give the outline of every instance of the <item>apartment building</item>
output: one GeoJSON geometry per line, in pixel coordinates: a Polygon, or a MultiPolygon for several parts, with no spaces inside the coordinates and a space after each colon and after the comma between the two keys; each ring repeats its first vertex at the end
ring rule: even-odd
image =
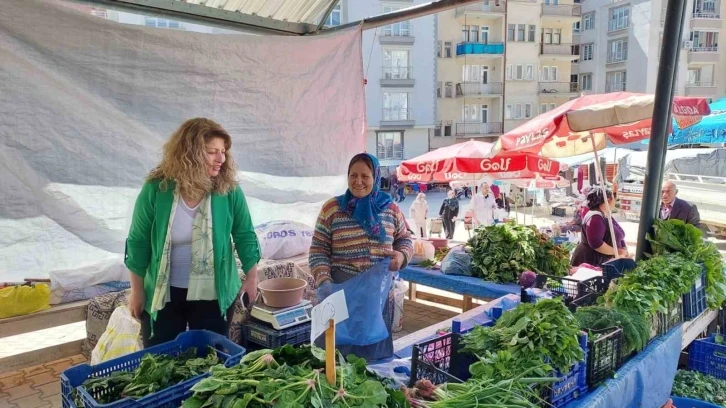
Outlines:
{"type": "Polygon", "coordinates": [[[430,137],[431,150],[473,138],[485,141],[495,141],[499,136],[541,113],[548,111],[579,95],[577,76],[572,74],[573,62],[578,60],[574,31],[580,22],[580,5],[567,0],[488,0],[437,14],[437,74],[438,122],[430,137]]]}
{"type": "MultiPolygon", "coordinates": [[[[627,1],[589,0],[583,3],[580,39],[579,83],[582,90],[588,93],[599,93],[621,91],[655,93],[661,47],[664,35],[675,35],[663,32],[667,0],[633,0],[627,1]]],[[[719,47],[718,40],[723,24],[721,0],[688,0],[680,50],[676,83],[676,95],[699,96],[715,99],[726,95],[726,58],[723,47],[719,47]]]]}

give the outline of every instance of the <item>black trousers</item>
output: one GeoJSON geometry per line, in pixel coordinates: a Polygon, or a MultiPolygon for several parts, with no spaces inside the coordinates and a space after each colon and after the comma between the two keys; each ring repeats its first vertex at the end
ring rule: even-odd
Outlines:
{"type": "Polygon", "coordinates": [[[231,319],[234,309],[234,305],[230,306],[226,313],[226,320],[220,313],[218,300],[208,301],[187,301],[187,288],[170,287],[170,300],[163,309],[158,312],[156,320],[153,324],[153,337],[151,327],[152,323],[149,314],[144,312],[141,321],[141,334],[144,347],[146,348],[174,340],[181,333],[187,330],[206,330],[212,331],[227,337],[231,319]]]}
{"type": "Polygon", "coordinates": [[[447,240],[448,239],[453,239],[455,228],[455,221],[452,221],[451,217],[446,217],[446,216],[442,218],[443,227],[446,235],[447,240]]]}

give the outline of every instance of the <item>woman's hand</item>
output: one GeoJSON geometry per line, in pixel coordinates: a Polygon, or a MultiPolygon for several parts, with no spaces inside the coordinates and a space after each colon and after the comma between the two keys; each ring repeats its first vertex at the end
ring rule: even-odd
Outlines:
{"type": "Polygon", "coordinates": [[[248,271],[246,275],[245,280],[242,286],[242,292],[247,294],[250,302],[254,302],[257,299],[258,289],[257,264],[248,271]]]}
{"type": "Polygon", "coordinates": [[[128,307],[133,318],[140,320],[144,311],[146,299],[145,293],[143,289],[139,290],[132,289],[129,298],[128,307]]]}
{"type": "Polygon", "coordinates": [[[405,258],[402,252],[392,250],[386,252],[385,256],[391,257],[391,262],[389,266],[389,271],[395,272],[400,270],[405,262],[405,258]]]}
{"type": "Polygon", "coordinates": [[[619,248],[618,251],[618,255],[621,257],[625,257],[625,258],[629,257],[629,253],[627,248],[619,248]]]}

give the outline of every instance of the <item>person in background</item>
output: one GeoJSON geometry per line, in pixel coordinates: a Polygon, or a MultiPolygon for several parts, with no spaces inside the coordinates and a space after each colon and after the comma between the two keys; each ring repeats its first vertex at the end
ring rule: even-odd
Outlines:
{"type": "Polygon", "coordinates": [[[398,185],[397,186],[396,195],[397,193],[396,202],[400,203],[404,201],[406,197],[405,196],[405,190],[406,184],[399,181],[398,185]]]}
{"type": "Polygon", "coordinates": [[[458,200],[455,196],[455,191],[450,189],[447,193],[447,197],[442,204],[439,213],[439,215],[442,219],[443,228],[447,239],[452,240],[454,235],[456,222],[459,212],[459,204],[458,200]]]}
{"type": "Polygon", "coordinates": [[[423,193],[418,193],[416,200],[412,204],[409,210],[410,218],[413,218],[416,226],[416,231],[421,238],[427,238],[427,228],[428,212],[429,208],[426,199],[426,195],[423,193]]]}
{"type": "Polygon", "coordinates": [[[132,316],[141,321],[141,336],[145,348],[173,340],[188,327],[192,330],[209,330],[227,336],[234,303],[241,290],[254,300],[257,295],[257,264],[260,258],[260,248],[245,197],[236,179],[236,168],[230,153],[232,138],[220,125],[209,119],[197,118],[186,121],[171,136],[164,146],[162,160],[150,173],[136,201],[126,245],[125,264],[130,271],[131,290],[129,306],[132,316]],[[232,253],[235,248],[247,277],[241,285],[235,258],[232,253]]]}
{"type": "Polygon", "coordinates": [[[574,251],[571,262],[572,266],[578,266],[584,263],[597,266],[613,258],[616,250],[620,257],[628,257],[629,255],[625,241],[625,232],[613,218],[612,222],[615,234],[616,244],[613,245],[609,227],[608,219],[611,215],[608,211],[605,202],[605,197],[607,197],[609,208],[614,208],[615,202],[611,191],[607,189],[604,197],[602,190],[598,188],[592,188],[587,195],[587,205],[588,211],[582,221],[582,239],[574,251]]]}
{"type": "Polygon", "coordinates": [[[663,183],[661,197],[661,205],[659,215],[660,220],[678,219],[695,226],[703,230],[700,220],[700,215],[696,206],[688,202],[677,197],[678,189],[673,181],[668,180],[663,183]]]}
{"type": "Polygon", "coordinates": [[[493,210],[498,208],[496,202],[494,195],[490,190],[488,182],[483,182],[480,186],[479,193],[478,193],[472,197],[470,207],[472,214],[474,226],[477,227],[481,225],[486,226],[492,225],[494,219],[493,216],[493,210]]]}
{"type": "MultiPolygon", "coordinates": [[[[323,206],[318,217],[309,254],[309,264],[317,285],[319,294],[330,293],[330,283],[341,283],[369,269],[375,264],[391,257],[390,270],[394,272],[406,267],[413,254],[413,245],[404,215],[388,194],[379,190],[377,181],[380,177],[380,167],[375,156],[363,153],[353,157],[348,167],[348,190],[342,195],[329,200],[323,206]]],[[[393,353],[393,344],[392,335],[381,342],[366,346],[339,346],[338,349],[345,355],[352,354],[370,361],[391,357],[393,353]]],[[[383,312],[383,317],[388,327],[390,335],[393,322],[393,290],[391,290],[383,312]]]]}

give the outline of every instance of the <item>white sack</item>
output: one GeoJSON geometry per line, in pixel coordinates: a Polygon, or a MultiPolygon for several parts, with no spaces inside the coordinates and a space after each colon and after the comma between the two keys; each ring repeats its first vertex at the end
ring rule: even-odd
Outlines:
{"type": "Polygon", "coordinates": [[[255,230],[261,246],[262,258],[272,260],[279,260],[293,257],[309,251],[312,242],[313,228],[305,224],[282,220],[267,223],[257,226],[255,230]]]}

